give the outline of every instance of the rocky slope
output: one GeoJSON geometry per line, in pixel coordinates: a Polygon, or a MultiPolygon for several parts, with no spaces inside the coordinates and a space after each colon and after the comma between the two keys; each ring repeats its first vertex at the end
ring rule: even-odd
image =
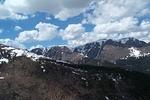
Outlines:
{"type": "Polygon", "coordinates": [[[82,46],[77,47],[74,49],[74,53],[75,52],[81,53],[85,55],[89,58],[96,59],[103,61],[108,61],[113,63],[118,60],[122,58],[124,58],[128,56],[136,56],[136,57],[141,55],[144,54],[149,53],[150,51],[150,45],[149,45],[146,43],[142,41],[132,38],[122,38],[124,39],[116,40],[110,40],[112,39],[106,40],[101,40],[91,43],[86,44],[82,46]],[[135,54],[134,52],[134,55],[132,55],[130,54],[136,50],[138,50],[141,53],[135,54]],[[135,50],[133,50],[134,48],[135,50]]]}
{"type": "MultiPolygon", "coordinates": [[[[49,49],[36,48],[31,51],[32,52],[37,54],[41,54],[47,57],[49,57],[56,60],[61,60],[72,63],[77,64],[84,64],[88,65],[105,66],[109,65],[116,64],[120,66],[120,63],[122,63],[122,59],[127,59],[131,57],[132,59],[132,57],[136,59],[134,62],[135,63],[136,63],[140,62],[139,67],[142,63],[141,60],[140,60],[136,58],[148,56],[150,55],[150,44],[140,40],[133,38],[122,38],[124,39],[116,40],[109,39],[107,40],[101,40],[94,42],[85,44],[85,45],[80,46],[76,47],[72,50],[65,46],[56,46],[49,49]]],[[[142,72],[147,73],[147,70],[150,70],[150,68],[148,67],[144,70],[141,71],[141,68],[135,66],[138,66],[133,64],[125,62],[127,63],[123,65],[127,67],[124,68],[131,69],[128,65],[132,66],[132,70],[134,70],[142,72]]],[[[149,64],[150,60],[147,60],[147,66],[149,66],[149,64]]],[[[150,75],[150,72],[149,73],[150,75]]]]}
{"type": "Polygon", "coordinates": [[[130,57],[123,59],[121,59],[117,61],[116,62],[117,65],[124,66],[124,68],[128,69],[129,70],[133,70],[141,72],[146,73],[150,75],[150,55],[144,55],[146,56],[134,57],[130,57]]]}
{"type": "Polygon", "coordinates": [[[26,50],[18,49],[3,45],[0,45],[0,100],[150,100],[149,92],[150,94],[150,76],[136,72],[132,71],[127,71],[123,69],[117,68],[119,67],[114,67],[115,65],[108,64],[108,65],[104,67],[85,65],[77,65],[65,63],[62,61],[54,60],[43,56],[37,55],[26,50]]]}
{"type": "Polygon", "coordinates": [[[76,47],[72,50],[69,48],[65,46],[55,46],[48,49],[47,47],[46,49],[40,48],[36,48],[32,50],[31,51],[31,52],[49,57],[56,60],[61,60],[76,63],[82,62],[82,60],[87,59],[99,60],[101,62],[107,61],[113,63],[114,63],[118,60],[126,57],[130,57],[131,56],[136,57],[148,54],[150,53],[150,47],[149,43],[144,42],[137,39],[131,38],[122,38],[124,39],[116,40],[110,40],[112,39],[105,40],[101,40],[90,43],[88,43],[84,45],[76,47]]]}
{"type": "Polygon", "coordinates": [[[55,60],[60,60],[65,61],[71,63],[77,63],[82,60],[83,57],[84,59],[84,56],[79,53],[73,52],[72,50],[65,46],[53,46],[55,47],[47,48],[36,48],[31,50],[31,52],[32,52],[39,55],[43,55],[43,56],[51,58],[55,60]]]}
{"type": "Polygon", "coordinates": [[[59,62],[45,58],[39,58],[37,61],[33,60],[29,57],[23,56],[13,58],[11,62],[0,64],[0,100],[150,100],[150,76],[136,72],[130,72],[122,69],[116,68],[109,68],[112,66],[105,67],[101,67],[82,65],[72,65],[59,62]]]}

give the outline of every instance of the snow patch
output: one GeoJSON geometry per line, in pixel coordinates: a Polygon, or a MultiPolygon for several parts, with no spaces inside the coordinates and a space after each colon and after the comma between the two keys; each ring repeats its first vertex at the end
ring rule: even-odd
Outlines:
{"type": "Polygon", "coordinates": [[[28,51],[27,50],[15,49],[16,50],[12,50],[11,54],[15,54],[17,56],[15,57],[25,56],[32,59],[34,61],[38,60],[40,58],[44,58],[44,56],[35,54],[28,51]]]}
{"type": "Polygon", "coordinates": [[[43,68],[43,72],[46,72],[45,68],[44,70],[43,68]]]}
{"type": "Polygon", "coordinates": [[[4,80],[5,78],[4,77],[0,77],[0,80],[4,80]]]}
{"type": "MultiPolygon", "coordinates": [[[[31,60],[36,61],[41,58],[47,58],[42,55],[38,55],[30,52],[24,49],[17,49],[16,47],[16,49],[12,47],[8,47],[6,46],[2,48],[3,52],[2,50],[3,55],[5,52],[6,54],[9,53],[10,54],[10,58],[8,59],[14,59],[12,58],[17,57],[26,56],[27,58],[31,58],[31,60]]],[[[6,56],[4,59],[3,56],[0,60],[0,65],[3,61],[4,62],[8,63],[9,61],[6,56]]]]}
{"type": "Polygon", "coordinates": [[[11,51],[13,52],[11,54],[15,53],[16,55],[16,57],[24,56],[22,55],[26,52],[22,50],[17,49],[19,50],[16,49],[11,51]]]}
{"type": "Polygon", "coordinates": [[[5,58],[1,58],[3,59],[0,59],[0,64],[4,63],[2,62],[8,63],[9,61],[9,60],[5,58]]]}
{"type": "Polygon", "coordinates": [[[106,100],[110,100],[106,95],[105,98],[106,100]]]}
{"type": "Polygon", "coordinates": [[[5,47],[0,49],[7,50],[12,50],[16,48],[10,47],[5,47]]]}
{"type": "Polygon", "coordinates": [[[141,53],[141,51],[134,47],[130,47],[132,48],[129,48],[130,54],[129,52],[130,57],[137,57],[142,56],[141,53]]]}

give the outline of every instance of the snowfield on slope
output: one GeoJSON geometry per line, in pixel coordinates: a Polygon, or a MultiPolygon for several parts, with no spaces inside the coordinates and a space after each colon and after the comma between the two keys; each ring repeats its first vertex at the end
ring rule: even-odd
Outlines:
{"type": "MultiPolygon", "coordinates": [[[[6,51],[4,52],[9,52],[9,53],[11,57],[11,59],[15,57],[18,57],[25,56],[29,58],[31,58],[31,60],[36,61],[40,58],[47,58],[45,57],[44,56],[35,54],[23,49],[18,49],[11,47],[4,47],[0,49],[5,50],[2,52],[6,51]]],[[[10,58],[5,57],[4,59],[3,55],[0,60],[0,64],[4,63],[8,63],[10,58]]]]}
{"type": "Polygon", "coordinates": [[[141,51],[136,48],[132,47],[130,49],[129,47],[130,54],[129,52],[130,57],[138,57],[142,56],[141,51]]]}

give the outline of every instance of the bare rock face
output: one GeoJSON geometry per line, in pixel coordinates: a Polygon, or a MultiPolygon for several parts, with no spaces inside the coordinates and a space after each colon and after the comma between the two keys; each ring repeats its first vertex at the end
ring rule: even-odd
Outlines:
{"type": "Polygon", "coordinates": [[[44,55],[45,57],[49,57],[55,60],[59,60],[64,61],[71,63],[78,63],[84,56],[79,53],[73,52],[72,50],[65,46],[55,46],[48,49],[47,47],[46,49],[40,48],[36,48],[30,51],[37,54],[44,55]]]}
{"type": "Polygon", "coordinates": [[[106,45],[103,49],[101,53],[101,58],[102,56],[103,61],[107,61],[112,62],[112,63],[121,58],[123,58],[129,55],[129,51],[127,47],[122,47],[110,45],[106,45]]]}

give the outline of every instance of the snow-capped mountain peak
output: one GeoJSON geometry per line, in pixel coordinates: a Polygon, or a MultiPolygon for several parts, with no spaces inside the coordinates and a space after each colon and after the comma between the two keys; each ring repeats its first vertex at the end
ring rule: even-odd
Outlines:
{"type": "Polygon", "coordinates": [[[28,51],[23,49],[19,49],[7,46],[3,45],[0,45],[0,64],[3,63],[7,63],[14,58],[17,57],[25,56],[32,59],[34,61],[38,60],[40,58],[46,58],[42,55],[38,55],[34,53],[32,53],[28,51]]]}

